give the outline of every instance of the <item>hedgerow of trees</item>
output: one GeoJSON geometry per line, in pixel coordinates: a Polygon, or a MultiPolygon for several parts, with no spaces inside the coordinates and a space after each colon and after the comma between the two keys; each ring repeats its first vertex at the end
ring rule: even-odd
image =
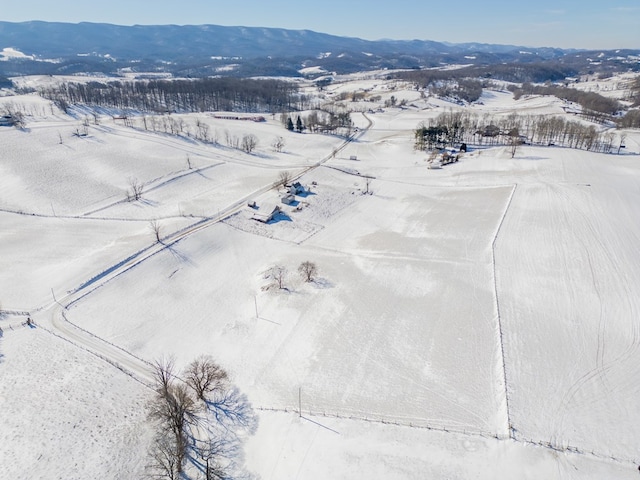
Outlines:
{"type": "Polygon", "coordinates": [[[542,145],[552,144],[591,151],[610,152],[617,146],[616,135],[611,132],[600,132],[594,126],[556,116],[511,115],[504,117],[494,117],[490,115],[482,115],[461,111],[449,111],[420,124],[414,132],[414,147],[418,150],[430,150],[452,146],[458,146],[462,143],[481,145],[513,145],[520,142],[542,145]]]}

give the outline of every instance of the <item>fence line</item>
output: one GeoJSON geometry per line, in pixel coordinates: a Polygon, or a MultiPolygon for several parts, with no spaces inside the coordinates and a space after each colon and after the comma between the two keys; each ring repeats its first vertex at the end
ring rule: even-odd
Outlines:
{"type": "Polygon", "coordinates": [[[640,458],[631,458],[590,450],[572,445],[559,445],[553,442],[536,440],[517,434],[515,430],[511,431],[508,437],[495,432],[482,431],[478,429],[441,426],[418,421],[404,421],[380,417],[352,414],[346,414],[330,411],[301,410],[297,407],[272,407],[258,406],[254,410],[281,413],[290,413],[302,416],[333,418],[345,420],[360,421],[371,423],[446,433],[460,434],[466,436],[478,437],[503,441],[509,440],[519,444],[529,445],[558,452],[569,453],[593,458],[599,460],[612,461],[621,464],[640,465],[640,458]]]}
{"type": "Polygon", "coordinates": [[[514,429],[511,422],[510,400],[504,344],[504,337],[499,298],[497,280],[496,255],[495,253],[497,240],[508,211],[510,207],[518,185],[514,183],[511,193],[495,233],[491,246],[492,258],[491,256],[495,304],[497,317],[498,334],[498,338],[500,349],[502,378],[504,385],[504,393],[508,434],[510,438],[514,438],[514,429]]]}

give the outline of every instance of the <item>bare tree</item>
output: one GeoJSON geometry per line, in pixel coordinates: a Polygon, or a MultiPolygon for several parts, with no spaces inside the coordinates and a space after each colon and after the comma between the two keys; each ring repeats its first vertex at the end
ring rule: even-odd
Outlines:
{"type": "Polygon", "coordinates": [[[626,132],[619,135],[619,146],[617,152],[617,154],[620,154],[621,147],[622,149],[627,136],[626,132]]]}
{"type": "Polygon", "coordinates": [[[298,271],[305,280],[307,282],[312,282],[313,278],[317,273],[317,266],[314,262],[308,261],[303,261],[298,268],[298,271]]]}
{"type": "Polygon", "coordinates": [[[127,195],[127,201],[135,201],[139,200],[142,196],[143,190],[143,185],[137,178],[133,177],[129,179],[129,189],[127,195]]]}
{"type": "Polygon", "coordinates": [[[166,420],[169,427],[175,438],[176,450],[176,456],[179,472],[182,472],[182,468],[186,457],[189,442],[187,428],[190,422],[194,420],[196,412],[196,406],[190,392],[184,384],[177,384],[172,386],[169,392],[169,396],[165,399],[166,403],[166,420]]]}
{"type": "Polygon", "coordinates": [[[151,465],[148,466],[151,469],[150,478],[166,479],[173,480],[178,480],[180,474],[175,453],[176,452],[175,437],[165,430],[162,430],[157,433],[152,446],[151,455],[151,465]]]}
{"type": "Polygon", "coordinates": [[[161,232],[162,228],[160,223],[156,220],[152,220],[149,224],[149,228],[153,233],[155,238],[158,243],[162,243],[161,240],[161,232]]]}
{"type": "Polygon", "coordinates": [[[210,129],[209,125],[205,123],[198,119],[196,122],[197,131],[196,136],[198,139],[204,142],[209,142],[209,135],[210,129]]]}
{"type": "Polygon", "coordinates": [[[276,136],[272,143],[272,146],[276,152],[282,152],[283,147],[284,149],[285,142],[284,138],[281,136],[276,136]]]}
{"type": "Polygon", "coordinates": [[[204,402],[208,401],[208,395],[223,391],[227,387],[228,375],[220,366],[216,364],[213,358],[209,356],[200,356],[188,365],[184,373],[184,379],[188,386],[193,389],[198,399],[204,402]]]}
{"type": "Polygon", "coordinates": [[[149,407],[149,417],[158,423],[158,434],[171,439],[164,444],[171,448],[162,454],[173,456],[172,462],[178,474],[182,472],[183,467],[189,445],[188,425],[194,423],[197,409],[194,401],[186,385],[171,382],[165,389],[163,385],[156,385],[156,394],[149,407]]]}
{"type": "Polygon", "coordinates": [[[13,123],[16,128],[20,129],[24,128],[26,124],[24,118],[24,114],[20,111],[15,111],[9,114],[13,117],[13,123]]]}
{"type": "Polygon", "coordinates": [[[204,472],[206,480],[222,480],[228,478],[228,475],[225,469],[217,460],[217,458],[224,455],[227,447],[227,442],[222,439],[209,439],[196,451],[204,463],[204,472]]]}
{"type": "Polygon", "coordinates": [[[279,174],[278,179],[275,184],[277,188],[281,186],[284,187],[289,183],[290,183],[292,177],[290,172],[288,171],[281,171],[279,174]]]}
{"type": "Polygon", "coordinates": [[[280,117],[280,121],[282,125],[282,126],[286,128],[290,117],[289,116],[286,112],[281,112],[280,117]]]}
{"type": "Polygon", "coordinates": [[[514,158],[518,148],[522,143],[520,138],[519,129],[514,127],[508,133],[508,145],[510,146],[510,150],[511,158],[514,158]]]}
{"type": "Polygon", "coordinates": [[[153,369],[154,385],[156,387],[156,391],[164,395],[168,390],[175,376],[175,360],[171,357],[156,360],[152,365],[153,369]]]}
{"type": "Polygon", "coordinates": [[[279,289],[284,289],[284,282],[286,277],[287,271],[285,267],[277,265],[279,266],[274,266],[271,270],[271,276],[276,283],[279,289]]]}
{"type": "Polygon", "coordinates": [[[250,153],[254,150],[258,143],[258,138],[253,134],[248,134],[243,136],[241,146],[242,150],[246,152],[246,153],[250,153]]]}
{"type": "Polygon", "coordinates": [[[225,137],[227,146],[231,148],[237,149],[239,146],[240,142],[238,136],[232,134],[227,130],[225,130],[225,137]]]}

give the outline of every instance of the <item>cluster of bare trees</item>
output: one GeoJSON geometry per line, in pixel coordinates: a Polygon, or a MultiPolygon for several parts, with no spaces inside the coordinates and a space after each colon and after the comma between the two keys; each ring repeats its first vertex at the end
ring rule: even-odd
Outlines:
{"type": "MultiPolygon", "coordinates": [[[[417,88],[436,96],[456,99],[468,102],[472,102],[478,100],[482,94],[483,88],[489,86],[489,81],[482,81],[468,77],[468,73],[461,74],[457,71],[419,70],[421,71],[403,72],[397,74],[398,77],[414,83],[417,88]]],[[[386,106],[396,106],[394,102],[386,106]]]]}
{"type": "Polygon", "coordinates": [[[73,83],[65,83],[60,85],[41,89],[39,94],[55,102],[65,112],[70,105],[80,104],[101,106],[125,110],[134,110],[146,112],[167,112],[241,111],[252,112],[270,112],[291,111],[299,108],[303,99],[299,93],[297,84],[282,80],[266,79],[227,78],[220,77],[185,80],[149,80],[73,83]]]}
{"type": "Polygon", "coordinates": [[[640,128],[640,110],[634,109],[635,110],[630,110],[621,118],[617,122],[618,126],[622,128],[640,128]]]}
{"type": "Polygon", "coordinates": [[[631,82],[630,89],[629,100],[633,102],[633,106],[636,107],[640,106],[640,75],[631,82]]]}
{"type": "Polygon", "coordinates": [[[616,147],[616,134],[598,131],[595,126],[554,116],[519,115],[515,114],[499,117],[488,115],[477,115],[470,112],[458,111],[449,111],[420,124],[414,132],[414,147],[418,150],[429,150],[459,145],[463,143],[482,145],[514,145],[518,142],[545,145],[553,144],[572,148],[609,153],[616,147]]]}
{"type": "MultiPolygon", "coordinates": [[[[288,274],[287,268],[281,265],[275,265],[268,271],[268,277],[272,280],[274,285],[279,289],[286,289],[286,281],[288,274]]],[[[297,268],[298,273],[305,282],[313,282],[318,273],[318,268],[316,263],[307,260],[301,263],[297,268]]]]}
{"type": "Polygon", "coordinates": [[[253,134],[246,134],[242,137],[241,146],[242,150],[247,153],[251,153],[255,149],[258,144],[258,138],[253,134]]]}
{"type": "Polygon", "coordinates": [[[174,362],[170,360],[157,361],[154,366],[155,379],[154,396],[149,405],[149,417],[157,427],[150,454],[149,475],[153,478],[176,480],[183,477],[187,468],[198,473],[199,477],[207,480],[227,478],[229,471],[235,468],[233,459],[237,456],[239,445],[238,428],[250,430],[255,428],[255,420],[244,397],[231,387],[227,373],[208,356],[201,356],[189,364],[181,375],[177,375],[174,362]]]}
{"type": "Polygon", "coordinates": [[[477,80],[464,78],[454,81],[440,82],[440,83],[430,86],[429,91],[432,94],[444,98],[451,98],[468,102],[473,102],[479,99],[483,91],[483,83],[477,80]]]}
{"type": "Polygon", "coordinates": [[[17,105],[12,102],[5,102],[0,108],[0,114],[7,115],[11,117],[13,122],[13,126],[20,129],[25,127],[25,123],[24,106],[17,105]]]}
{"type": "MultiPolygon", "coordinates": [[[[312,133],[332,133],[349,137],[353,129],[353,123],[349,111],[334,110],[326,108],[322,110],[317,109],[310,112],[303,120],[299,117],[296,123],[296,130],[308,129],[312,133]]],[[[287,116],[286,127],[292,129],[289,125],[293,126],[293,122],[289,123],[291,120],[287,116]]]]}
{"type": "MultiPolygon", "coordinates": [[[[144,115],[135,122],[129,121],[124,124],[131,127],[142,128],[147,131],[161,132],[172,135],[180,136],[184,136],[198,140],[204,143],[211,143],[217,145],[219,141],[220,134],[217,129],[212,131],[208,123],[201,119],[196,119],[193,124],[187,119],[174,115],[144,115]]],[[[224,141],[229,148],[240,149],[248,153],[252,153],[258,145],[259,141],[257,136],[253,134],[245,134],[241,137],[232,133],[228,130],[224,130],[223,135],[224,141]]],[[[284,140],[280,145],[284,146],[284,140]]]]}

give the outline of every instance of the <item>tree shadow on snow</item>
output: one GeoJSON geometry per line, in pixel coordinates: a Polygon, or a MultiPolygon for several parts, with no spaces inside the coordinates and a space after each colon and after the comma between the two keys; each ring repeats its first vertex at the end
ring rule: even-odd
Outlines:
{"type": "Polygon", "coordinates": [[[144,198],[140,198],[138,201],[140,205],[141,204],[147,206],[157,206],[158,204],[158,202],[154,201],[144,198]]]}
{"type": "Polygon", "coordinates": [[[222,393],[215,396],[215,398],[206,402],[207,407],[213,414],[218,423],[229,428],[240,428],[250,434],[254,434],[257,429],[258,423],[258,417],[254,412],[248,400],[247,396],[234,387],[222,393]]]}
{"type": "Polygon", "coordinates": [[[325,278],[316,278],[309,282],[309,284],[318,289],[328,289],[333,288],[336,286],[332,282],[325,278]]]}
{"type": "Polygon", "coordinates": [[[222,478],[230,480],[243,480],[253,478],[243,467],[244,461],[243,442],[246,437],[255,433],[258,426],[258,418],[248,401],[247,397],[235,387],[215,394],[213,398],[205,401],[208,420],[205,425],[197,425],[198,440],[193,434],[189,440],[194,453],[189,455],[189,461],[195,470],[207,479],[207,467],[212,478],[222,478]],[[206,440],[202,440],[203,429],[206,430],[206,440]]]}
{"type": "Polygon", "coordinates": [[[195,266],[196,264],[186,255],[182,253],[176,248],[174,244],[169,244],[171,245],[166,245],[166,249],[180,262],[186,264],[190,266],[195,266]]]}

